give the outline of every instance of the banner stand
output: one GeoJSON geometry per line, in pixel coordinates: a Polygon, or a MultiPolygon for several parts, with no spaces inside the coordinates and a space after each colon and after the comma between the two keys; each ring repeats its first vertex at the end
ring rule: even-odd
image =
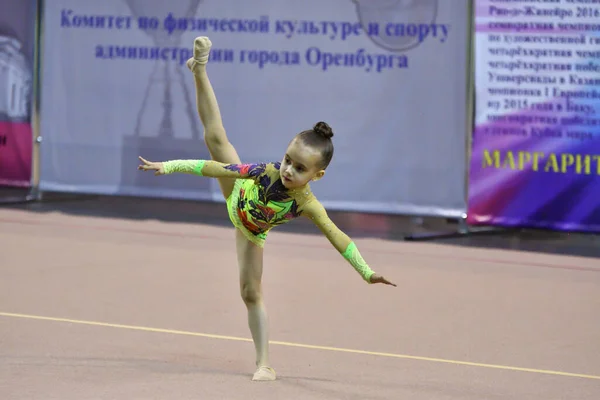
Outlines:
{"type": "Polygon", "coordinates": [[[404,241],[421,241],[443,239],[457,238],[470,236],[488,234],[486,235],[505,233],[509,231],[517,231],[520,229],[512,229],[493,226],[480,226],[474,227],[467,224],[466,214],[463,214],[459,220],[446,220],[449,221],[457,221],[458,226],[456,230],[445,232],[417,233],[404,236],[404,241]]]}
{"type": "MultiPolygon", "coordinates": [[[[37,0],[37,11],[35,25],[35,33],[36,41],[34,49],[33,93],[32,106],[32,136],[33,144],[32,165],[31,184],[27,193],[21,196],[13,196],[0,198],[0,204],[22,204],[45,201],[72,201],[78,198],[88,198],[97,196],[70,194],[58,195],[54,193],[46,197],[40,189],[40,147],[42,143],[42,138],[40,130],[41,77],[41,62],[43,52],[42,35],[43,30],[44,0],[37,0]]],[[[483,232],[488,232],[498,228],[482,228],[470,229],[466,223],[466,213],[460,217],[452,220],[458,222],[458,227],[456,231],[406,236],[404,240],[423,240],[439,238],[460,236],[483,232]]],[[[468,88],[472,87],[472,74],[472,61],[468,65],[467,72],[468,88]]],[[[471,38],[467,52],[467,59],[472,60],[472,40],[471,38]]],[[[468,17],[468,33],[473,35],[472,20],[468,17]]],[[[468,108],[471,104],[472,91],[468,89],[467,100],[468,108]]],[[[472,15],[473,1],[469,0],[468,11],[472,15]]],[[[466,135],[466,141],[470,142],[470,135],[466,135]]],[[[467,146],[467,152],[470,151],[471,146],[467,146]]],[[[468,161],[466,167],[467,171],[469,167],[468,161]]],[[[470,131],[471,126],[467,125],[470,131]]]]}

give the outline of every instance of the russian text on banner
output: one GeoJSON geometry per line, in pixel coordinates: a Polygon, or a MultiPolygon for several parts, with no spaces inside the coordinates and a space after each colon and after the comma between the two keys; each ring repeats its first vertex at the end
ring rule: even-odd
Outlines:
{"type": "Polygon", "coordinates": [[[468,223],[475,224],[544,228],[560,230],[600,231],[600,2],[580,2],[574,1],[525,3],[477,0],[476,8],[476,121],[473,135],[469,185],[468,223]]]}

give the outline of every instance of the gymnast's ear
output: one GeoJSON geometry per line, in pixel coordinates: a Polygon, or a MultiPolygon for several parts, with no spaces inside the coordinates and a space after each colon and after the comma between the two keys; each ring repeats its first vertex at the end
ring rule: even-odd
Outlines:
{"type": "Polygon", "coordinates": [[[325,170],[319,170],[312,179],[312,181],[316,181],[321,179],[324,175],[325,174],[325,170]]]}

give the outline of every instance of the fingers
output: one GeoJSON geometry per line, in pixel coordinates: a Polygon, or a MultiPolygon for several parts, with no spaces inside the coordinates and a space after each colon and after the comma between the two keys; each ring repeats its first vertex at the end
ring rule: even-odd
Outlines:
{"type": "Polygon", "coordinates": [[[139,156],[138,155],[139,160],[143,162],[146,165],[140,165],[138,166],[138,170],[144,170],[142,171],[151,170],[157,170],[160,168],[153,163],[144,159],[143,157],[139,156]]]}
{"type": "Polygon", "coordinates": [[[387,285],[390,285],[396,287],[398,286],[394,283],[386,279],[385,277],[381,276],[375,276],[373,280],[372,279],[372,283],[383,283],[387,285]]]}
{"type": "Polygon", "coordinates": [[[154,164],[154,162],[149,161],[140,156],[138,158],[143,162],[147,164],[154,164]]]}
{"type": "Polygon", "coordinates": [[[162,167],[162,163],[157,163],[146,160],[142,157],[138,156],[139,160],[143,162],[143,165],[138,165],[138,170],[147,171],[152,170],[156,171],[154,173],[155,176],[163,175],[165,171],[161,171],[162,167]]]}
{"type": "Polygon", "coordinates": [[[140,161],[146,165],[142,165],[138,165],[138,170],[146,170],[146,166],[147,165],[149,164],[149,162],[140,156],[138,156],[138,158],[140,161]]]}
{"type": "Polygon", "coordinates": [[[138,168],[138,170],[145,170],[143,171],[149,170],[158,169],[158,167],[151,165],[139,165],[138,168]]]}

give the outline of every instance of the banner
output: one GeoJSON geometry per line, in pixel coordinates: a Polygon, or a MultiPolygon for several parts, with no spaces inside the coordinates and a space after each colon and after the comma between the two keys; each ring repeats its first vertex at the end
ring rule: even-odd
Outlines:
{"type": "Polygon", "coordinates": [[[476,112],[470,169],[468,223],[584,231],[598,231],[600,227],[600,70],[600,1],[524,2],[505,2],[477,0],[476,8],[476,112]]]}
{"type": "Polygon", "coordinates": [[[213,44],[208,72],[220,106],[227,134],[244,162],[280,161],[291,138],[323,119],[334,128],[335,155],[324,179],[311,185],[315,193],[328,208],[336,209],[432,215],[458,216],[466,211],[466,53],[468,0],[407,2],[384,0],[255,0],[242,2],[234,0],[47,0],[44,15],[44,55],[42,87],[42,166],[41,189],[50,190],[222,200],[216,180],[191,176],[157,177],[137,171],[138,155],[150,160],[210,158],[203,140],[203,128],[196,112],[194,80],[186,65],[196,36],[209,36],[213,44]]]}
{"type": "Polygon", "coordinates": [[[0,0],[0,157],[0,185],[23,187],[30,186],[31,179],[33,138],[31,124],[31,115],[33,72],[33,64],[35,40],[36,2],[32,0],[0,0]]]}

